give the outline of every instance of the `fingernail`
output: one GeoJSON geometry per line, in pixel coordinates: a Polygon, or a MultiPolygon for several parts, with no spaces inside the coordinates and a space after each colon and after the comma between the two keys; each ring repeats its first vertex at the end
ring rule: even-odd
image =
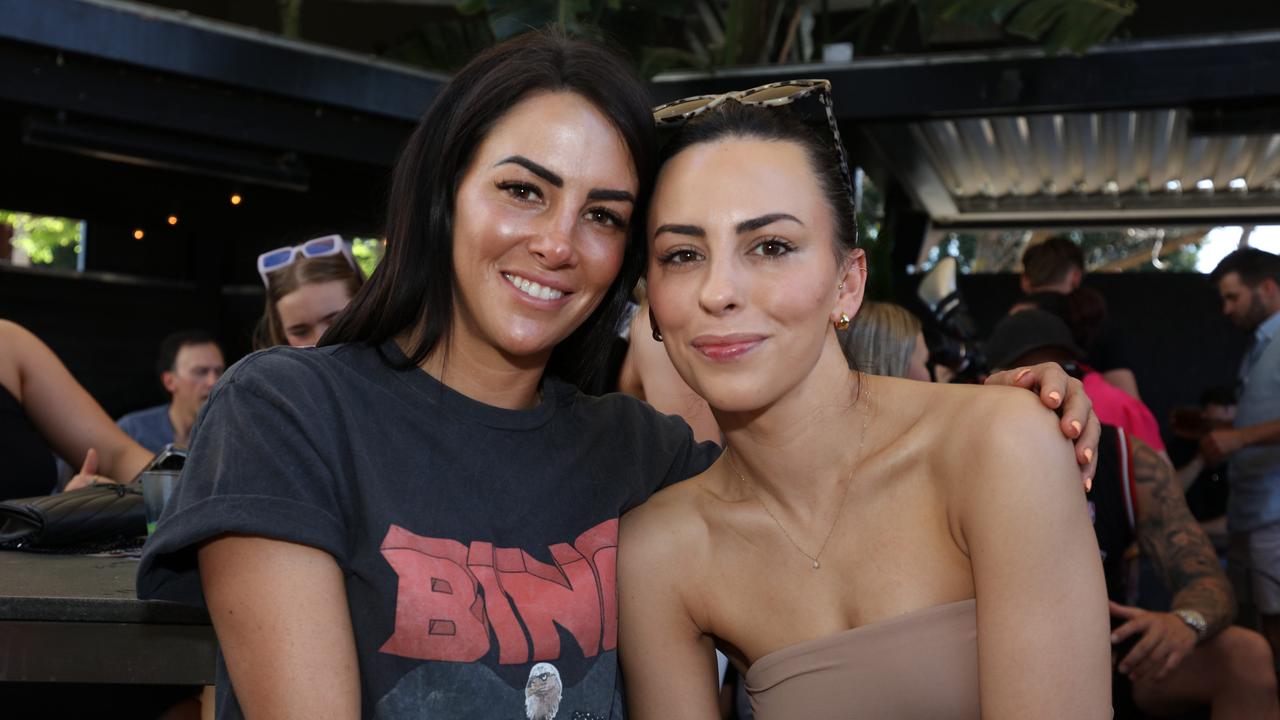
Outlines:
{"type": "Polygon", "coordinates": [[[1014,381],[1016,383],[1018,382],[1030,372],[1030,368],[1024,368],[1015,376],[1014,381]]]}
{"type": "Polygon", "coordinates": [[[1118,643],[1119,639],[1117,635],[1113,634],[1112,636],[1111,634],[1111,642],[1114,643],[1118,643]]]}
{"type": "MultiPolygon", "coordinates": [[[[1074,430],[1077,437],[1081,434],[1082,430],[1082,425],[1079,421],[1073,420],[1070,424],[1074,430]]],[[[1086,454],[1091,451],[1086,450],[1086,454]]]]}
{"type": "Polygon", "coordinates": [[[1085,480],[1086,493],[1087,492],[1091,491],[1093,478],[1091,476],[1085,480]]]}
{"type": "Polygon", "coordinates": [[[1061,397],[1062,397],[1060,393],[1056,391],[1051,391],[1048,397],[1056,403],[1061,401],[1061,397]]]}
{"type": "Polygon", "coordinates": [[[1094,454],[1092,448],[1084,448],[1083,452],[1087,462],[1092,462],[1094,454]]]}

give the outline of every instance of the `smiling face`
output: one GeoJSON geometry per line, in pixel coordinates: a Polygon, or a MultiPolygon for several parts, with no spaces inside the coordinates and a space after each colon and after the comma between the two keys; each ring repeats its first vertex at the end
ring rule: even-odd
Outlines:
{"type": "Polygon", "coordinates": [[[654,315],[674,365],[687,382],[717,410],[744,411],[768,406],[803,381],[825,353],[832,353],[841,367],[847,367],[831,324],[842,313],[854,315],[860,303],[865,266],[861,251],[854,251],[842,268],[834,249],[834,217],[802,146],[792,142],[732,137],[689,147],[667,162],[659,175],[648,226],[650,235],[649,296],[654,315]]]}
{"type": "Polygon", "coordinates": [[[613,124],[587,100],[571,92],[533,94],[516,105],[495,125],[476,152],[455,196],[453,248],[456,299],[451,344],[470,357],[498,356],[513,364],[545,363],[552,349],[581,325],[605,297],[623,262],[638,180],[627,146],[613,124]]]}

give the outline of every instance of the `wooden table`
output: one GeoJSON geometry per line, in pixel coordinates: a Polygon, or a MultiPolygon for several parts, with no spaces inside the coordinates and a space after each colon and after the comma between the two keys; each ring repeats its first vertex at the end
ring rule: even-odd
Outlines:
{"type": "Polygon", "coordinates": [[[51,682],[160,685],[211,685],[214,681],[216,641],[206,612],[202,609],[161,601],[142,601],[136,597],[134,585],[138,563],[137,559],[41,554],[0,551],[0,682],[51,682]]]}

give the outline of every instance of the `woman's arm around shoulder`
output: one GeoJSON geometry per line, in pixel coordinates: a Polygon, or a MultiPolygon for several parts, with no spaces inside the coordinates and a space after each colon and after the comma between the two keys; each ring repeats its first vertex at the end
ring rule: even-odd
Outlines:
{"type": "Polygon", "coordinates": [[[688,494],[690,488],[676,487],[667,489],[623,517],[620,527],[618,573],[620,607],[619,652],[627,688],[630,716],[635,720],[682,718],[717,718],[718,673],[713,642],[699,627],[687,602],[684,579],[696,570],[699,543],[706,540],[695,514],[686,501],[674,497],[688,494]]]}
{"type": "Polygon", "coordinates": [[[965,425],[950,457],[972,459],[962,465],[957,461],[949,498],[972,566],[977,604],[980,694],[984,718],[1107,718],[1111,717],[1109,620],[1106,590],[1097,545],[1070,442],[1062,436],[1054,417],[1030,394],[1013,389],[989,394],[975,410],[983,421],[965,425]]]}
{"type": "Polygon", "coordinates": [[[200,574],[208,608],[236,697],[246,718],[296,719],[352,719],[360,717],[361,705],[358,659],[342,571],[332,555],[310,546],[253,536],[223,535],[204,544],[199,551],[200,574]]]}

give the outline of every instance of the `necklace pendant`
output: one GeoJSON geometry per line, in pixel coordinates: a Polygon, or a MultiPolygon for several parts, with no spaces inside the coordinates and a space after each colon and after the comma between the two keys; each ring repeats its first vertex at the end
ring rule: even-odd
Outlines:
{"type": "Polygon", "coordinates": [[[816,570],[820,568],[820,564],[818,560],[814,559],[812,564],[812,568],[816,570]]]}

